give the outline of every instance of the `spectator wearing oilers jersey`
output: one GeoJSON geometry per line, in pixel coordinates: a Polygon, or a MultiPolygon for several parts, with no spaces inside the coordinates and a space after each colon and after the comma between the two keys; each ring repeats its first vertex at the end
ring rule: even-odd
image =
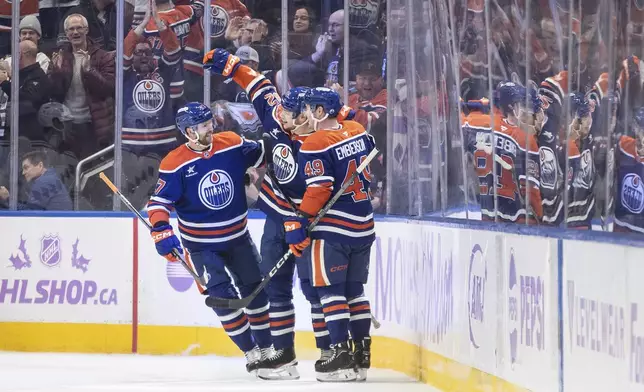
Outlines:
{"type": "Polygon", "coordinates": [[[177,131],[173,113],[183,104],[183,80],[177,80],[181,73],[177,71],[181,64],[181,49],[176,34],[159,17],[154,0],[149,2],[149,7],[141,24],[127,35],[124,45],[124,108],[122,137],[124,166],[129,169],[122,172],[126,176],[124,189],[129,195],[130,201],[136,206],[143,205],[154,189],[154,181],[159,162],[168,153],[177,147],[177,131]],[[160,59],[155,59],[150,41],[142,39],[144,28],[152,17],[159,29],[164,51],[160,59]]]}
{"type": "Polygon", "coordinates": [[[49,77],[52,87],[51,93],[54,100],[64,104],[71,112],[73,119],[73,126],[67,136],[73,151],[80,160],[113,143],[114,125],[115,63],[114,53],[109,53],[99,47],[87,36],[88,32],[87,19],[81,14],[71,14],[64,22],[65,30],[69,43],[53,54],[49,72],[49,77]]]}
{"type": "Polygon", "coordinates": [[[286,239],[294,253],[311,252],[310,280],[320,296],[325,320],[331,339],[331,358],[315,365],[318,381],[343,381],[366,380],[366,372],[370,365],[370,304],[363,290],[367,280],[371,246],[375,237],[373,213],[369,191],[371,175],[368,169],[356,178],[317,225],[309,232],[309,220],[315,217],[337,190],[349,179],[366,157],[375,147],[375,142],[359,123],[351,121],[338,122],[338,115],[342,108],[339,95],[331,89],[318,87],[309,90],[304,96],[305,111],[309,122],[316,131],[305,140],[298,153],[298,167],[307,185],[297,216],[284,219],[286,239]],[[353,341],[353,350],[349,340],[349,333],[353,341]]]}
{"type": "MultiPolygon", "coordinates": [[[[248,210],[244,190],[246,169],[262,165],[264,160],[263,142],[248,141],[231,132],[214,133],[212,111],[201,103],[191,102],[177,111],[177,126],[189,141],[167,155],[160,164],[157,187],[148,204],[148,213],[152,227],[151,234],[159,254],[174,262],[173,249],[182,253],[181,244],[189,251],[188,261],[194,266],[194,270],[206,280],[206,287],[200,287],[203,294],[222,298],[238,298],[237,289],[242,296],[248,296],[262,280],[259,269],[260,257],[248,232],[247,221],[248,210]],[[169,223],[172,210],[178,215],[180,242],[169,223]]],[[[269,327],[268,298],[262,290],[244,310],[215,309],[224,329],[231,339],[246,356],[248,373],[255,373],[261,361],[269,356],[271,340],[269,327]]]]}
{"type": "MultiPolygon", "coordinates": [[[[201,101],[203,97],[203,70],[201,61],[203,56],[204,39],[203,30],[199,22],[202,18],[204,6],[202,0],[194,0],[188,5],[174,5],[171,0],[155,0],[158,9],[159,19],[172,28],[177,36],[183,53],[183,66],[178,69],[183,73],[180,78],[184,79],[184,93],[187,101],[201,101]]],[[[154,18],[147,23],[144,32],[144,37],[152,39],[155,58],[160,58],[163,54],[163,43],[160,37],[160,32],[154,18]]]]}

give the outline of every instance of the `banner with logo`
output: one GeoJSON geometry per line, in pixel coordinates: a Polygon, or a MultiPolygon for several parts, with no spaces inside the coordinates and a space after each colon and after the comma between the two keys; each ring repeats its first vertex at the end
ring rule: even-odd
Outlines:
{"type": "Polygon", "coordinates": [[[68,219],[58,218],[3,217],[0,221],[0,258],[2,265],[0,278],[0,322],[20,321],[25,322],[120,323],[132,323],[132,296],[133,224],[131,219],[81,218],[68,219]]]}
{"type": "Polygon", "coordinates": [[[503,322],[502,333],[499,337],[499,375],[509,381],[535,391],[552,391],[558,388],[558,308],[557,283],[558,257],[557,240],[553,239],[526,236],[503,234],[503,249],[500,259],[502,263],[502,286],[499,292],[498,303],[500,308],[503,322]]]}
{"type": "Polygon", "coordinates": [[[575,241],[564,241],[564,301],[563,305],[564,361],[564,387],[569,390],[602,391],[608,390],[631,391],[644,391],[644,325],[642,313],[644,308],[644,290],[642,286],[644,249],[627,247],[617,245],[575,241]]]}

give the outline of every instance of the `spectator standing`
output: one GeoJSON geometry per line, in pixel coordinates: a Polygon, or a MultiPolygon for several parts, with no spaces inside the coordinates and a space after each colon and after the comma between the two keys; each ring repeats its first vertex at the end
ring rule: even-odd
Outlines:
{"type": "Polygon", "coordinates": [[[114,55],[103,50],[88,37],[88,23],[86,18],[79,14],[71,14],[64,20],[64,27],[69,44],[65,44],[63,48],[53,54],[49,76],[52,86],[52,94],[55,101],[63,103],[71,112],[73,119],[71,129],[67,136],[70,145],[77,158],[82,159],[103,148],[113,143],[114,120],[115,64],[114,55]]]}
{"type": "MultiPolygon", "coordinates": [[[[71,199],[56,172],[52,169],[47,167],[45,161],[45,154],[38,151],[34,151],[24,155],[22,159],[22,173],[28,185],[28,197],[26,203],[19,203],[18,208],[21,210],[73,210],[71,199]]],[[[0,185],[0,202],[6,205],[9,198],[9,190],[5,187],[0,185]]]]}
{"type": "MultiPolygon", "coordinates": [[[[36,44],[28,40],[20,41],[19,52],[19,90],[18,94],[19,120],[19,131],[21,136],[25,137],[31,141],[44,141],[45,139],[42,125],[38,122],[38,111],[43,104],[49,101],[50,87],[48,78],[37,61],[37,56],[38,52],[36,44]]],[[[6,72],[0,72],[0,87],[4,93],[9,97],[11,96],[11,84],[10,75],[6,72]]]]}
{"type": "MultiPolygon", "coordinates": [[[[41,25],[38,19],[35,15],[28,15],[21,20],[19,27],[20,41],[28,40],[32,42],[37,46],[42,35],[41,25]]],[[[47,73],[50,63],[50,59],[45,53],[38,51],[36,59],[45,73],[47,73]]],[[[3,60],[6,61],[9,67],[11,66],[11,56],[9,56],[3,60]]]]}
{"type": "MultiPolygon", "coordinates": [[[[116,4],[115,0],[81,0],[79,5],[70,9],[59,28],[58,41],[58,46],[68,42],[67,34],[65,29],[64,22],[69,15],[78,14],[83,15],[88,22],[88,36],[93,42],[96,45],[108,52],[116,50],[116,27],[117,17],[116,4]]],[[[129,26],[129,21],[125,21],[125,26],[129,26]]],[[[125,34],[128,28],[126,28],[125,34]]]]}

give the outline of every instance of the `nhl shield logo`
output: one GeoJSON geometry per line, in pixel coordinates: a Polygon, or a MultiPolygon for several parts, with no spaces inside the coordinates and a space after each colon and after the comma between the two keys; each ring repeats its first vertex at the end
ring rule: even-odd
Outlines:
{"type": "Polygon", "coordinates": [[[60,240],[58,236],[50,235],[42,237],[41,242],[40,261],[47,266],[52,267],[60,263],[61,259],[61,251],[60,240]]]}

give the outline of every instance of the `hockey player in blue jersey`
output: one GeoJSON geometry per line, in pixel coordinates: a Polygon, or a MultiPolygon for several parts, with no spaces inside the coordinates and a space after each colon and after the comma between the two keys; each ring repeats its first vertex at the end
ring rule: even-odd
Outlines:
{"type": "MultiPolygon", "coordinates": [[[[309,89],[305,87],[293,88],[281,98],[276,89],[266,77],[241,63],[237,57],[220,48],[207,53],[204,59],[204,68],[231,78],[244,89],[252,101],[266,132],[264,140],[267,153],[267,169],[269,174],[265,175],[257,207],[266,214],[261,246],[262,261],[260,265],[263,274],[267,275],[278,260],[288,251],[283,224],[285,218],[295,216],[294,210],[300,203],[306,187],[305,179],[298,173],[297,154],[301,145],[311,131],[306,115],[301,110],[304,93],[309,89]]],[[[271,280],[266,289],[270,302],[271,333],[275,352],[268,360],[263,362],[258,372],[259,377],[265,379],[298,379],[299,375],[296,368],[297,362],[294,347],[294,332],[295,316],[293,302],[293,276],[296,263],[303,293],[311,305],[311,314],[317,347],[322,351],[321,362],[330,356],[330,341],[317,291],[312,286],[308,277],[309,253],[302,255],[298,252],[295,257],[288,260],[271,280]]]]}
{"type": "MultiPolygon", "coordinates": [[[[247,229],[247,208],[244,185],[244,176],[247,168],[260,166],[264,160],[263,142],[248,141],[231,132],[214,133],[212,111],[201,103],[192,102],[178,110],[176,124],[188,141],[168,154],[161,162],[157,187],[148,204],[149,219],[153,227],[151,233],[158,253],[170,261],[177,261],[172,254],[173,248],[182,253],[181,244],[189,251],[189,261],[197,273],[205,278],[207,285],[199,289],[206,295],[228,298],[238,298],[235,285],[243,297],[247,296],[255,289],[261,280],[259,255],[247,229]],[[178,217],[180,242],[169,223],[169,213],[174,210],[178,217]],[[226,269],[234,281],[234,287],[226,269]]],[[[234,343],[246,354],[248,372],[255,373],[261,362],[268,357],[271,344],[268,297],[262,291],[245,310],[215,309],[224,329],[234,343]]]]}
{"type": "Polygon", "coordinates": [[[366,371],[370,366],[370,306],[364,292],[364,285],[367,280],[371,245],[375,237],[372,207],[369,192],[370,174],[368,169],[351,183],[344,193],[310,233],[307,227],[311,218],[315,217],[337,189],[350,178],[360,164],[375,147],[375,142],[359,123],[351,121],[338,122],[337,117],[342,108],[338,94],[327,88],[313,88],[304,95],[305,112],[309,122],[316,131],[303,142],[298,155],[299,170],[306,179],[307,186],[297,215],[285,219],[286,240],[294,253],[311,252],[310,279],[320,296],[325,319],[332,343],[331,358],[316,364],[317,380],[322,381],[350,381],[366,379],[366,371]],[[349,339],[349,333],[355,345],[353,350],[349,339]]]}

